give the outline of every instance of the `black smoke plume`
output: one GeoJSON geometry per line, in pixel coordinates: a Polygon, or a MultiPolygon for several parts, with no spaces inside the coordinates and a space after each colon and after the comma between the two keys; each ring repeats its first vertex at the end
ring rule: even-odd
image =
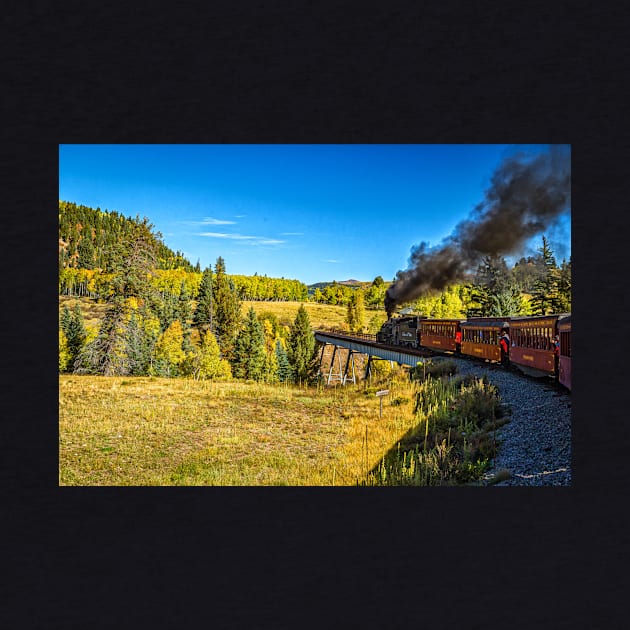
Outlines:
{"type": "Polygon", "coordinates": [[[412,249],[408,269],[397,273],[395,280],[386,292],[385,307],[389,318],[397,306],[434,291],[439,291],[457,282],[461,282],[479,263],[487,255],[508,255],[518,253],[530,238],[542,232],[564,214],[570,212],[571,190],[570,148],[561,146],[552,146],[549,151],[533,158],[521,153],[507,158],[502,162],[493,175],[484,200],[475,207],[468,218],[457,225],[452,234],[438,246],[432,248],[424,241],[412,249]]]}

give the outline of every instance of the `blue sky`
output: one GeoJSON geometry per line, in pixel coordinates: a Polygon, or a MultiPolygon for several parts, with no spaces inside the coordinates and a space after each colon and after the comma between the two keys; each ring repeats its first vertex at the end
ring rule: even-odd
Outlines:
{"type": "MultiPolygon", "coordinates": [[[[370,281],[379,275],[389,282],[399,270],[406,268],[412,246],[424,241],[438,246],[482,199],[495,169],[504,157],[519,151],[539,152],[548,145],[380,145],[59,145],[59,199],[130,216],[147,216],[170,249],[182,251],[193,264],[212,265],[222,255],[228,273],[299,279],[305,283],[353,279],[370,281]]],[[[570,219],[548,233],[558,262],[570,255],[570,219]]],[[[538,236],[531,245],[531,252],[542,242],[538,236]]]]}

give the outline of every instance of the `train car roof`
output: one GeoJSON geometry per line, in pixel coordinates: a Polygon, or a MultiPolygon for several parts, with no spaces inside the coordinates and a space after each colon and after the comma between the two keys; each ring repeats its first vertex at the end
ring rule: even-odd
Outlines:
{"type": "Polygon", "coordinates": [[[422,323],[456,323],[461,322],[459,323],[466,321],[465,319],[447,318],[443,319],[438,319],[430,318],[428,319],[424,319],[423,318],[422,323]]]}
{"type": "Polygon", "coordinates": [[[570,330],[571,328],[571,314],[569,314],[565,316],[561,316],[558,321],[558,327],[559,329],[563,329],[570,330]]]}
{"type": "Polygon", "coordinates": [[[521,316],[515,316],[510,318],[510,321],[518,323],[519,322],[531,320],[537,320],[553,318],[556,319],[562,318],[572,315],[569,313],[560,313],[558,314],[541,315],[521,316]]]}
{"type": "Polygon", "coordinates": [[[467,320],[460,325],[464,328],[473,327],[479,327],[490,328],[494,327],[499,328],[509,328],[509,319],[481,318],[473,318],[467,320]]]}

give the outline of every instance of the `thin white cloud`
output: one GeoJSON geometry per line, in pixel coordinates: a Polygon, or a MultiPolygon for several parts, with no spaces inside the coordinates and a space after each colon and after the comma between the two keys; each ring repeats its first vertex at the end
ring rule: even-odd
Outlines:
{"type": "Polygon", "coordinates": [[[332,259],[325,259],[327,260],[323,260],[320,262],[328,263],[337,264],[342,262],[343,261],[332,259]]]}
{"type": "Polygon", "coordinates": [[[280,234],[283,236],[299,236],[305,234],[301,232],[284,232],[280,234]]]}
{"type": "Polygon", "coordinates": [[[286,241],[265,237],[246,235],[211,232],[203,232],[198,234],[198,236],[242,241],[246,241],[250,244],[255,245],[272,245],[284,243],[286,241]]]}
{"type": "Polygon", "coordinates": [[[207,217],[200,221],[192,221],[188,223],[196,225],[232,225],[236,223],[235,221],[219,219],[211,217],[207,217]]]}

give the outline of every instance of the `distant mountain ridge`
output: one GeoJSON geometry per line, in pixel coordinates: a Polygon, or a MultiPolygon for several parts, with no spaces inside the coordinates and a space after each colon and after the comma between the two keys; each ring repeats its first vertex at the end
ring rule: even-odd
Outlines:
{"type": "Polygon", "coordinates": [[[350,286],[360,286],[372,283],[368,282],[363,282],[358,280],[352,279],[338,281],[337,280],[321,282],[316,283],[308,285],[309,290],[314,290],[317,288],[322,289],[326,287],[334,284],[350,286]]]}

